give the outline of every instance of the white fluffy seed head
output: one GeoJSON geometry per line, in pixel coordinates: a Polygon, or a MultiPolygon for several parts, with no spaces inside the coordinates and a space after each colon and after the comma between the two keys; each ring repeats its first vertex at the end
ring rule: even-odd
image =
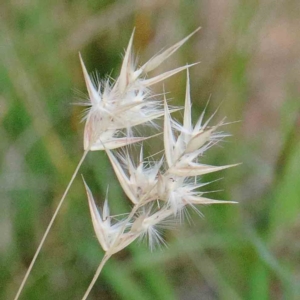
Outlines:
{"type": "Polygon", "coordinates": [[[199,162],[202,154],[228,135],[218,132],[218,128],[224,124],[224,120],[214,126],[208,125],[212,117],[203,123],[204,111],[194,126],[191,114],[190,80],[188,72],[187,77],[183,124],[173,120],[171,114],[178,108],[170,108],[166,100],[162,102],[153,100],[150,87],[182,70],[190,68],[184,66],[150,78],[146,78],[146,74],[157,67],[180,47],[194,33],[163,52],[153,57],[139,69],[135,63],[132,52],[133,32],[125,53],[119,77],[113,82],[109,80],[103,82],[97,87],[90,78],[80,56],[84,76],[89,96],[90,108],[87,114],[84,136],[84,150],[105,150],[109,158],[120,184],[126,195],[134,205],[128,218],[120,221],[112,221],[109,210],[107,198],[104,205],[102,216],[99,212],[90,190],[85,183],[93,225],[98,239],[103,249],[111,254],[118,252],[139,237],[147,236],[150,248],[153,249],[157,243],[164,243],[160,233],[159,228],[166,225],[169,221],[178,222],[187,206],[191,206],[224,203],[235,203],[205,198],[199,189],[206,184],[199,184],[198,176],[222,170],[236,165],[216,166],[205,165],[199,162]],[[163,127],[164,141],[164,156],[158,161],[150,161],[144,159],[142,146],[138,161],[133,158],[128,146],[125,151],[116,153],[114,149],[138,142],[143,142],[147,137],[133,137],[131,127],[150,122],[162,115],[164,119],[163,127]]]}

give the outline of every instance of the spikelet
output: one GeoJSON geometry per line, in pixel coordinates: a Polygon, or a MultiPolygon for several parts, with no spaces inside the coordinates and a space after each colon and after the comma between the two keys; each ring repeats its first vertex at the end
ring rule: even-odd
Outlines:
{"type": "Polygon", "coordinates": [[[132,34],[123,61],[119,76],[114,83],[109,79],[95,86],[88,73],[80,54],[80,60],[87,89],[89,98],[88,104],[89,108],[86,117],[86,121],[84,133],[84,149],[94,151],[108,149],[114,149],[134,143],[143,141],[145,137],[122,136],[122,130],[148,122],[150,122],[159,117],[163,116],[164,112],[161,108],[161,102],[153,100],[153,96],[150,87],[155,84],[179,72],[188,68],[193,65],[183,66],[151,78],[146,78],[147,73],[155,69],[177,50],[196,32],[201,28],[199,28],[188,36],[173,46],[169,48],[160,54],[153,57],[140,68],[135,67],[132,48],[134,32],[132,34]]]}

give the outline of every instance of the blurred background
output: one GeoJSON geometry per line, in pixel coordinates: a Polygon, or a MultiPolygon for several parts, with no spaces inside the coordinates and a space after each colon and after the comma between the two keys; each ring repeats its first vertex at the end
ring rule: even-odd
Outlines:
{"type": "MultiPolygon", "coordinates": [[[[202,61],[190,70],[194,118],[201,113],[210,97],[207,118],[221,104],[213,125],[226,115],[228,121],[241,121],[223,128],[233,135],[206,154],[205,161],[217,165],[243,162],[241,166],[204,177],[204,181],[222,178],[207,189],[221,191],[208,195],[213,198],[239,201],[238,205],[202,207],[203,219],[191,212],[193,221],[164,234],[169,248],[158,249],[151,253],[143,243],[135,243],[108,261],[88,299],[146,300],[151,299],[173,300],[178,299],[300,299],[300,37],[300,4],[299,0],[225,1],[197,1],[169,0],[135,1],[57,0],[49,1],[27,0],[5,0],[1,2],[0,21],[0,226],[0,299],[13,298],[58,202],[82,154],[82,136],[84,124],[80,122],[83,107],[72,105],[87,94],[78,57],[80,51],[90,72],[98,70],[101,76],[118,74],[124,51],[134,27],[136,28],[134,45],[141,64],[162,49],[172,45],[201,25],[201,30],[150,76],[189,63],[202,61]]],[[[93,230],[82,180],[78,175],[31,274],[20,299],[81,299],[103,255],[93,230]]],[[[113,213],[128,211],[129,205],[103,152],[89,153],[81,171],[101,206],[108,182],[110,203],[113,213]]],[[[163,82],[173,104],[183,105],[186,75],[184,71],[163,82]]],[[[164,86],[157,84],[154,91],[161,93],[164,86]]],[[[151,141],[147,145],[151,152],[151,141]]]]}

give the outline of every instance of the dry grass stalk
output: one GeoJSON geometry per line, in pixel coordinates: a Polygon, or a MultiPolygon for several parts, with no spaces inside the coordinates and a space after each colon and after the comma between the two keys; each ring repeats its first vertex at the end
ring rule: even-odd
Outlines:
{"type": "Polygon", "coordinates": [[[93,225],[98,239],[105,253],[93,279],[83,298],[86,299],[107,260],[114,254],[122,250],[135,240],[142,237],[147,236],[150,248],[153,249],[157,243],[164,243],[159,229],[181,220],[186,207],[200,205],[226,203],[234,202],[215,200],[204,197],[198,189],[206,184],[199,184],[198,176],[209,173],[219,171],[235,165],[217,166],[212,166],[201,164],[199,158],[204,152],[228,135],[217,130],[224,124],[224,120],[214,126],[209,126],[210,119],[204,123],[204,112],[194,126],[192,125],[189,74],[187,80],[183,125],[171,119],[171,113],[177,110],[177,108],[170,109],[165,98],[163,101],[153,100],[151,86],[183,70],[187,70],[191,65],[180,67],[151,78],[145,77],[148,73],[156,68],[183,45],[199,28],[187,37],[161,53],[153,57],[141,67],[137,67],[132,53],[134,31],[131,37],[124,58],[119,77],[114,81],[108,79],[96,82],[90,77],[80,55],[80,60],[88,93],[88,100],[85,104],[87,108],[85,117],[86,121],[84,133],[84,153],[52,218],[16,295],[15,300],[18,299],[45,240],[85,157],[89,151],[105,150],[108,156],[122,188],[133,204],[132,209],[124,220],[113,220],[110,212],[107,197],[101,215],[98,210],[89,187],[84,181],[93,225]],[[156,126],[154,120],[159,117],[164,117],[164,156],[158,161],[152,161],[143,158],[143,146],[141,150],[138,164],[133,160],[128,145],[143,141],[151,137],[133,136],[132,127],[146,123],[156,126]],[[125,147],[123,152],[114,150],[121,147],[125,147]]]}

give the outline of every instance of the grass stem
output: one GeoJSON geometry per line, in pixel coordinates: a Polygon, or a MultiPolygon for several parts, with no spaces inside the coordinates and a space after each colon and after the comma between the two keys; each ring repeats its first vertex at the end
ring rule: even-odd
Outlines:
{"type": "Polygon", "coordinates": [[[18,300],[21,293],[29,276],[37,258],[44,243],[47,237],[61,207],[72,184],[84,160],[89,150],[85,150],[76,168],[68,185],[56,209],[52,217],[44,234],[36,251],[27,271],[22,281],[14,300],[18,300]]]}
{"type": "Polygon", "coordinates": [[[102,259],[100,264],[97,269],[95,274],[89,286],[82,299],[82,300],[86,300],[90,292],[99,276],[105,264],[111,256],[110,254],[106,253],[102,259]]]}

